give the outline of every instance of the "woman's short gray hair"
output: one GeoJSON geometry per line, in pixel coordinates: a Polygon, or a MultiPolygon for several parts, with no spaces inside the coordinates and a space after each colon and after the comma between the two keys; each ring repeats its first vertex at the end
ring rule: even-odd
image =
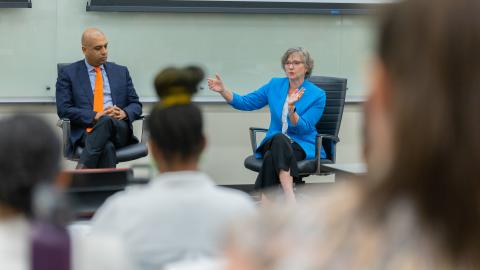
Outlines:
{"type": "Polygon", "coordinates": [[[312,73],[314,65],[314,61],[307,50],[302,47],[292,47],[294,48],[289,48],[283,55],[281,59],[281,64],[283,69],[285,70],[285,64],[292,53],[299,53],[303,58],[304,63],[307,70],[305,77],[306,78],[310,77],[312,73]]]}

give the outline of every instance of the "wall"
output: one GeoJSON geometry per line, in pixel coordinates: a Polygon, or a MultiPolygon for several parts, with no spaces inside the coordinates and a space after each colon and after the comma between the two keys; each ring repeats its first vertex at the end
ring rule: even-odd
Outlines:
{"type": "MultiPolygon", "coordinates": [[[[268,81],[271,76],[284,76],[280,64],[280,57],[287,48],[302,45],[310,51],[315,60],[314,75],[338,76],[349,78],[349,96],[363,96],[366,84],[362,78],[363,71],[371,52],[374,25],[371,17],[358,15],[342,16],[282,14],[210,14],[85,12],[86,0],[34,0],[32,9],[0,9],[0,34],[3,38],[0,44],[0,97],[43,98],[53,98],[56,75],[56,63],[72,62],[83,58],[80,43],[81,32],[87,27],[94,26],[101,28],[109,38],[110,60],[128,66],[139,94],[144,98],[153,97],[152,80],[158,69],[171,65],[200,64],[210,76],[219,71],[229,86],[240,92],[246,92],[257,88],[268,81]]],[[[205,89],[199,94],[211,98],[216,95],[205,89]]]]}

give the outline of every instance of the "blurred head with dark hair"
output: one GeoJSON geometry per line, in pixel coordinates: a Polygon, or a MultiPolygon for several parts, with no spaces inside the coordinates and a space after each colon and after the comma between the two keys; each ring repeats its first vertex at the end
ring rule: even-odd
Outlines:
{"type": "Polygon", "coordinates": [[[0,120],[0,157],[0,207],[5,212],[16,213],[23,213],[27,215],[31,215],[32,204],[31,202],[32,192],[35,186],[40,183],[48,183],[54,181],[60,169],[60,142],[56,135],[49,125],[41,119],[37,117],[25,115],[14,115],[0,120]]]}
{"type": "Polygon", "coordinates": [[[196,67],[176,68],[171,67],[163,70],[156,77],[154,83],[156,91],[160,99],[159,103],[152,109],[148,122],[148,126],[150,134],[150,141],[152,153],[160,171],[192,170],[196,170],[199,157],[206,145],[206,141],[203,131],[203,121],[200,109],[195,105],[191,103],[192,96],[197,92],[199,82],[204,78],[204,74],[202,70],[196,67]]]}
{"type": "Polygon", "coordinates": [[[419,217],[426,229],[431,229],[442,238],[444,250],[456,261],[467,257],[480,259],[480,176],[477,167],[480,162],[480,60],[480,22],[478,18],[480,0],[409,0],[390,5],[381,23],[378,45],[378,60],[374,67],[372,78],[371,96],[367,104],[367,156],[369,175],[374,183],[369,196],[371,210],[384,214],[397,198],[408,198],[417,209],[419,217]]]}

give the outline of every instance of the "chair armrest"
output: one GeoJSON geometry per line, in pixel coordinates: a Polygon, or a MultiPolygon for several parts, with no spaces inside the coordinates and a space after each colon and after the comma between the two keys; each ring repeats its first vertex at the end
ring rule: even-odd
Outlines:
{"type": "Polygon", "coordinates": [[[340,142],[340,141],[339,137],[328,134],[317,134],[317,138],[320,137],[323,139],[324,138],[332,140],[336,142],[336,143],[340,142]]]}
{"type": "Polygon", "coordinates": [[[71,127],[71,123],[69,119],[65,118],[61,119],[60,118],[57,122],[57,126],[61,128],[62,130],[62,141],[63,153],[64,157],[68,157],[68,151],[70,148],[70,143],[71,127]]]}
{"type": "Polygon", "coordinates": [[[254,127],[250,127],[249,130],[250,135],[250,139],[252,150],[252,151],[254,154],[257,147],[257,143],[256,136],[257,132],[262,132],[266,133],[268,130],[269,129],[254,127]]]}
{"type": "Polygon", "coordinates": [[[323,139],[329,139],[337,143],[338,142],[341,140],[336,136],[335,136],[328,134],[317,134],[316,138],[315,151],[316,168],[316,173],[318,174],[320,173],[321,157],[321,151],[322,147],[323,139]]]}
{"type": "Polygon", "coordinates": [[[147,130],[147,126],[146,122],[149,116],[150,115],[142,115],[139,117],[140,118],[134,121],[140,120],[142,121],[142,125],[141,129],[140,140],[141,143],[146,143],[148,141],[149,135],[147,130]]]}
{"type": "Polygon", "coordinates": [[[327,134],[317,134],[316,137],[316,142],[315,149],[316,147],[315,159],[317,159],[319,160],[321,156],[321,148],[323,140],[324,139],[328,139],[332,140],[336,142],[338,142],[341,140],[336,136],[335,136],[327,134]]]}

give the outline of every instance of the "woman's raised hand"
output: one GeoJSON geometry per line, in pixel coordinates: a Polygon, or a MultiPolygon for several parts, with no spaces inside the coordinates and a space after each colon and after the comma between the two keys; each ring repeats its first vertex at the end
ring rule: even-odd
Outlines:
{"type": "Polygon", "coordinates": [[[213,91],[219,93],[228,103],[232,102],[233,96],[232,92],[227,89],[224,84],[219,74],[215,74],[215,78],[208,78],[207,83],[208,81],[208,87],[213,91]]]}
{"type": "Polygon", "coordinates": [[[288,95],[287,100],[287,104],[290,106],[294,105],[297,101],[301,99],[302,95],[304,94],[305,88],[302,87],[299,91],[299,89],[297,89],[288,95]]]}
{"type": "Polygon", "coordinates": [[[219,74],[217,74],[216,73],[215,78],[208,78],[207,83],[208,81],[208,86],[211,90],[216,92],[218,93],[222,93],[226,91],[226,89],[222,79],[221,78],[219,74]]]}

